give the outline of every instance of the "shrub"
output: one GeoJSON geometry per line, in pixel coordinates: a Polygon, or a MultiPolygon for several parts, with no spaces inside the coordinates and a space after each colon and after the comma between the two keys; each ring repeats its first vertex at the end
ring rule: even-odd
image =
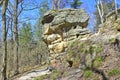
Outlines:
{"type": "Polygon", "coordinates": [[[41,80],[45,79],[50,75],[44,74],[46,75],[39,76],[34,78],[34,80],[41,80]]]}
{"type": "Polygon", "coordinates": [[[103,51],[102,45],[100,44],[96,47],[95,52],[98,53],[99,53],[103,51]]]}
{"type": "Polygon", "coordinates": [[[72,42],[70,46],[71,47],[73,47],[77,44],[74,42],[72,42]]]}
{"type": "Polygon", "coordinates": [[[118,75],[120,72],[118,69],[113,69],[108,71],[108,75],[111,76],[118,75]]]}
{"type": "Polygon", "coordinates": [[[90,46],[89,49],[89,53],[93,53],[95,49],[95,47],[94,46],[90,46]]]}
{"type": "Polygon", "coordinates": [[[92,76],[92,73],[94,73],[90,70],[86,70],[84,75],[86,76],[84,77],[88,77],[87,78],[92,76]]]}
{"type": "Polygon", "coordinates": [[[99,62],[103,62],[104,61],[103,57],[99,57],[95,59],[97,60],[95,61],[99,62]]]}
{"type": "Polygon", "coordinates": [[[104,61],[103,57],[97,57],[94,62],[94,66],[96,67],[100,67],[101,66],[103,61],[104,61]]]}
{"type": "Polygon", "coordinates": [[[54,70],[53,73],[52,77],[51,75],[51,80],[54,80],[60,75],[60,71],[54,70]]]}
{"type": "Polygon", "coordinates": [[[39,78],[37,77],[35,78],[33,79],[35,80],[39,80],[39,78]]]}
{"type": "Polygon", "coordinates": [[[115,38],[111,38],[110,40],[109,38],[109,42],[114,43],[116,39],[115,38]]]}

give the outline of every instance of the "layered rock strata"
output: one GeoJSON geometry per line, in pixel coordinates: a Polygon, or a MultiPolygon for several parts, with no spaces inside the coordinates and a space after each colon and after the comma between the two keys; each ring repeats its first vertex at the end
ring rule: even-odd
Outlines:
{"type": "Polygon", "coordinates": [[[77,38],[84,38],[87,34],[91,34],[91,32],[86,28],[88,24],[89,16],[85,11],[84,9],[63,9],[59,10],[51,10],[44,14],[44,16],[42,20],[43,28],[44,28],[43,31],[44,34],[43,35],[44,41],[47,45],[49,49],[50,53],[50,57],[53,61],[56,57],[57,56],[61,54],[61,53],[65,52],[65,51],[67,47],[67,43],[77,38]]]}

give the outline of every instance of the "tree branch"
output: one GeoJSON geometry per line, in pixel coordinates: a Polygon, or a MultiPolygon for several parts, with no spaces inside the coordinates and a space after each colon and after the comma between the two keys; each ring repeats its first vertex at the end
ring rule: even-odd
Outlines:
{"type": "MultiPolygon", "coordinates": [[[[113,15],[113,13],[114,15],[116,11],[114,10],[110,12],[106,15],[106,19],[107,18],[113,15]]],[[[117,11],[120,12],[120,8],[118,8],[117,11]]]]}
{"type": "Polygon", "coordinates": [[[14,8],[13,4],[9,1],[10,6],[13,8],[14,8]]]}
{"type": "Polygon", "coordinates": [[[26,11],[33,10],[39,8],[38,6],[33,8],[27,9],[23,9],[26,11]]]}
{"type": "Polygon", "coordinates": [[[1,6],[4,0],[0,0],[0,6],[1,6]]]}
{"type": "Polygon", "coordinates": [[[8,7],[7,11],[8,11],[10,15],[14,15],[13,14],[9,9],[8,7]]]}
{"type": "Polygon", "coordinates": [[[24,8],[23,7],[23,0],[20,2],[18,2],[22,4],[20,5],[21,9],[18,13],[18,16],[17,17],[21,14],[24,8]]]}

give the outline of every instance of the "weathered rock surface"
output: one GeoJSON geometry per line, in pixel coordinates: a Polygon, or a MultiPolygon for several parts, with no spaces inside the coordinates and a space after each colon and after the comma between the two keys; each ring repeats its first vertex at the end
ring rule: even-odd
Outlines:
{"type": "Polygon", "coordinates": [[[51,27],[52,25],[54,29],[58,29],[56,28],[60,29],[61,26],[61,28],[64,27],[71,27],[73,25],[77,24],[78,25],[83,26],[81,27],[86,27],[88,23],[89,17],[89,16],[85,11],[84,9],[64,9],[60,10],[54,10],[48,11],[45,15],[44,13],[43,21],[42,19],[43,24],[50,23],[51,27]],[[67,25],[71,25],[71,26],[67,26],[67,25]]]}
{"type": "MultiPolygon", "coordinates": [[[[81,37],[81,38],[85,35],[92,33],[86,28],[88,23],[89,17],[89,16],[85,11],[84,9],[62,9],[60,10],[51,10],[49,11],[45,14],[44,15],[42,22],[43,23],[44,31],[43,30],[44,34],[44,40],[46,44],[47,44],[50,51],[50,56],[52,56],[56,54],[59,54],[65,51],[65,49],[67,46],[67,42],[75,39],[79,37],[81,37]]],[[[55,56],[54,57],[55,59],[55,56]]]]}
{"type": "Polygon", "coordinates": [[[21,77],[14,79],[12,80],[35,80],[36,77],[48,74],[50,74],[50,71],[47,69],[42,69],[44,70],[40,69],[42,70],[37,70],[33,71],[21,76],[21,77]]]}

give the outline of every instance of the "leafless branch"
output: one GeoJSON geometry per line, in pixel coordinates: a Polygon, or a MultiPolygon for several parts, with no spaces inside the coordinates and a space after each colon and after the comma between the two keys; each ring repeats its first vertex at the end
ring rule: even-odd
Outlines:
{"type": "Polygon", "coordinates": [[[33,2],[30,2],[23,5],[26,5],[24,6],[24,10],[27,11],[37,9],[41,7],[33,2]],[[35,6],[31,8],[27,8],[27,6],[35,6]]]}
{"type": "Polygon", "coordinates": [[[27,11],[34,10],[40,8],[38,6],[37,7],[26,9],[23,10],[27,11]]]}
{"type": "MultiPolygon", "coordinates": [[[[114,15],[116,11],[114,10],[110,12],[106,15],[106,19],[107,18],[113,15],[113,13],[114,15]]],[[[118,8],[117,11],[120,12],[120,8],[118,8]]]]}
{"type": "Polygon", "coordinates": [[[8,11],[10,15],[14,15],[13,14],[9,9],[8,7],[7,11],[8,11]]]}
{"type": "Polygon", "coordinates": [[[38,18],[31,18],[27,19],[24,19],[18,22],[21,23],[19,24],[24,23],[31,20],[36,20],[38,18]]]}
{"type": "Polygon", "coordinates": [[[23,7],[23,0],[22,0],[20,6],[21,8],[18,13],[18,16],[21,14],[24,8],[23,7]]]}
{"type": "Polygon", "coordinates": [[[13,4],[9,1],[10,6],[13,8],[14,8],[13,4]]]}
{"type": "Polygon", "coordinates": [[[12,20],[13,20],[12,16],[10,16],[6,14],[6,18],[12,20]]]}

